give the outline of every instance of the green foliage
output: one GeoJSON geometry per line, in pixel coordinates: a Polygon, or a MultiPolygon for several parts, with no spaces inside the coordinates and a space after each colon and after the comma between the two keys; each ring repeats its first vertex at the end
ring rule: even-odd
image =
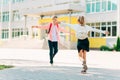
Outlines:
{"type": "Polygon", "coordinates": [[[111,51],[115,50],[116,51],[120,51],[120,36],[119,38],[118,36],[117,41],[113,48],[109,48],[108,46],[101,46],[100,49],[102,51],[111,51]]]}
{"type": "Polygon", "coordinates": [[[116,51],[120,51],[120,37],[117,38],[116,50],[116,51]]]}
{"type": "Polygon", "coordinates": [[[1,65],[0,66],[0,70],[7,68],[12,68],[13,66],[1,65]]]}
{"type": "Polygon", "coordinates": [[[114,49],[107,47],[109,46],[101,46],[100,49],[102,51],[112,51],[114,49]]]}

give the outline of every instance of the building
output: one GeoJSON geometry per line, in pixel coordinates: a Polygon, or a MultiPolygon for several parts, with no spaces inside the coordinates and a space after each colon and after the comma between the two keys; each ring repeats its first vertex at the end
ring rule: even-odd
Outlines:
{"type": "MultiPolygon", "coordinates": [[[[120,1],[118,0],[59,0],[61,1],[57,0],[0,0],[0,9],[1,7],[0,16],[1,19],[0,24],[0,39],[2,40],[6,40],[13,39],[22,35],[29,35],[29,36],[33,35],[32,31],[31,26],[39,24],[46,24],[51,21],[50,19],[52,15],[56,15],[59,16],[59,20],[71,23],[73,24],[76,23],[76,16],[83,15],[86,17],[86,23],[91,26],[102,30],[106,30],[110,32],[110,34],[108,35],[104,35],[99,33],[91,32],[89,33],[90,47],[93,48],[98,48],[102,45],[108,45],[112,47],[113,45],[114,44],[115,44],[117,36],[119,36],[120,34],[120,25],[119,27],[120,21],[120,17],[119,15],[120,11],[120,7],[119,5],[120,1]]],[[[76,44],[76,37],[73,35],[61,35],[61,44],[65,45],[69,45],[69,48],[75,48],[76,44]]],[[[38,34],[34,36],[38,36],[39,39],[43,39],[45,35],[45,31],[41,30],[38,30],[38,34]]],[[[75,31],[67,27],[64,27],[70,31],[74,32],[75,31]]]]}

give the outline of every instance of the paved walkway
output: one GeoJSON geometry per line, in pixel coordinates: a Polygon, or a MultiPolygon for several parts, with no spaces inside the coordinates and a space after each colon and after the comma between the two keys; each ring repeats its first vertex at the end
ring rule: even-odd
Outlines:
{"type": "Polygon", "coordinates": [[[30,49],[0,49],[0,64],[14,65],[16,67],[9,69],[1,70],[0,73],[0,80],[119,80],[120,78],[120,63],[119,65],[120,57],[120,52],[106,52],[94,51],[90,51],[87,55],[87,63],[89,68],[87,74],[81,74],[80,72],[82,68],[81,63],[78,58],[76,50],[59,50],[59,51],[54,60],[54,64],[52,67],[49,63],[49,59],[48,50],[30,49]]]}

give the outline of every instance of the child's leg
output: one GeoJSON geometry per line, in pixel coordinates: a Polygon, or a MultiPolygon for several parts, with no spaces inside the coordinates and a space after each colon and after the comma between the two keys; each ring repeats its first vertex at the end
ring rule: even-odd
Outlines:
{"type": "Polygon", "coordinates": [[[80,50],[78,55],[79,55],[80,62],[81,61],[83,61],[83,50],[80,50]]]}

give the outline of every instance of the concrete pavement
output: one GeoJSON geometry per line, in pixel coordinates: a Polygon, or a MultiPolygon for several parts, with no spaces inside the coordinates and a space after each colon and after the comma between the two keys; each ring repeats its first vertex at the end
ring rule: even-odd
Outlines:
{"type": "Polygon", "coordinates": [[[9,69],[7,69],[0,71],[0,80],[119,80],[120,78],[120,63],[119,65],[120,57],[120,52],[107,52],[95,51],[91,51],[88,53],[87,54],[87,63],[89,68],[87,74],[81,74],[80,72],[82,68],[81,63],[79,60],[77,52],[77,50],[59,50],[58,54],[55,56],[54,61],[54,66],[50,66],[49,61],[49,52],[48,50],[30,49],[2,49],[1,47],[0,52],[0,64],[14,65],[16,67],[9,69]]]}

